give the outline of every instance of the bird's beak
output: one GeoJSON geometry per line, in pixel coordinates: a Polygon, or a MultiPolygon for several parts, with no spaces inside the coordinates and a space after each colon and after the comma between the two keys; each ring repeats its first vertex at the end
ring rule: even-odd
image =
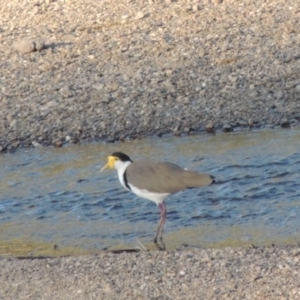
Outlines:
{"type": "Polygon", "coordinates": [[[114,166],[115,158],[113,156],[109,156],[108,159],[108,160],[107,164],[103,167],[101,168],[100,172],[104,171],[105,169],[109,169],[110,167],[110,169],[114,168],[114,166]]]}

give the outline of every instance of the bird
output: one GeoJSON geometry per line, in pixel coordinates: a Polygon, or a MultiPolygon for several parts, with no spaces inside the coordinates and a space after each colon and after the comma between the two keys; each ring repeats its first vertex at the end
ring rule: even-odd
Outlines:
{"type": "Polygon", "coordinates": [[[211,185],[214,181],[214,176],[207,174],[203,174],[187,170],[173,163],[167,162],[157,162],[149,160],[132,161],[130,157],[126,154],[121,152],[115,152],[108,156],[108,163],[100,170],[103,171],[106,169],[116,169],[118,174],[119,181],[124,188],[142,198],[150,200],[156,203],[160,211],[160,219],[158,223],[156,234],[154,238],[154,242],[156,245],[158,240],[163,241],[163,230],[166,219],[167,211],[165,203],[165,199],[172,194],[188,189],[211,185]]]}

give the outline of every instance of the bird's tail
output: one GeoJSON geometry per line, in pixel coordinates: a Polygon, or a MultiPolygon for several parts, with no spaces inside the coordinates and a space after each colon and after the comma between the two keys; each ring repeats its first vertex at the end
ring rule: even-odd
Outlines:
{"type": "Polygon", "coordinates": [[[208,174],[195,173],[195,172],[188,171],[184,173],[186,174],[185,175],[183,179],[185,182],[188,188],[193,188],[203,186],[207,186],[213,183],[214,181],[214,177],[208,174]]]}

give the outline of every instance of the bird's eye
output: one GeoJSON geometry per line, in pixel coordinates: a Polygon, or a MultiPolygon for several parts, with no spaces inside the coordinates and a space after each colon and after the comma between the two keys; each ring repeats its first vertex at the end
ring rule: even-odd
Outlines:
{"type": "Polygon", "coordinates": [[[118,161],[120,159],[117,157],[116,156],[115,161],[118,161]]]}

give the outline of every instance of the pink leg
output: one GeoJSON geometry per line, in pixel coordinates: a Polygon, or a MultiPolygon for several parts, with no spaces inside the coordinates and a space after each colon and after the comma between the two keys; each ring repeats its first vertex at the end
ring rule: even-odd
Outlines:
{"type": "Polygon", "coordinates": [[[158,243],[157,242],[158,237],[161,241],[162,240],[164,224],[165,224],[167,211],[166,208],[165,203],[162,203],[157,206],[159,207],[161,214],[160,221],[159,221],[156,235],[154,239],[154,243],[158,243]]]}

